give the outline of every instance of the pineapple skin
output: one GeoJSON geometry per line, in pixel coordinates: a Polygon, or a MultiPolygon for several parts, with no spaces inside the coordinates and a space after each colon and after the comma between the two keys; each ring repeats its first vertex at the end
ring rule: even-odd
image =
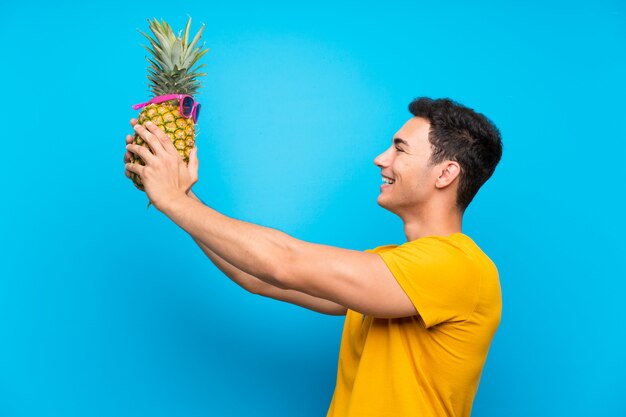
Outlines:
{"type": "MultiPolygon", "coordinates": [[[[172,141],[174,146],[186,164],[189,162],[189,156],[191,151],[195,145],[195,125],[192,118],[186,118],[180,115],[179,110],[179,100],[171,100],[157,104],[151,104],[145,107],[140,113],[138,117],[138,123],[142,125],[150,121],[163,130],[172,141]]],[[[131,177],[136,187],[145,192],[143,184],[139,175],[131,172],[131,177]]],[[[151,149],[139,135],[134,133],[133,143],[151,149]]],[[[145,165],[144,161],[137,155],[131,154],[130,162],[145,165]]]]}

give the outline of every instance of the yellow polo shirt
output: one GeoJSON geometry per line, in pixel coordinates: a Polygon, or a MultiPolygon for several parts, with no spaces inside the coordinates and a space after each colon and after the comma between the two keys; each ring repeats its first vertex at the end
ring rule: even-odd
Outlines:
{"type": "Polygon", "coordinates": [[[399,245],[382,246],[368,251],[379,254],[413,303],[419,315],[405,318],[385,319],[365,316],[349,309],[345,321],[340,350],[336,386],[327,417],[420,417],[443,416],[469,417],[491,341],[500,322],[502,303],[498,272],[495,265],[470,237],[460,232],[449,236],[429,236],[399,245]]]}

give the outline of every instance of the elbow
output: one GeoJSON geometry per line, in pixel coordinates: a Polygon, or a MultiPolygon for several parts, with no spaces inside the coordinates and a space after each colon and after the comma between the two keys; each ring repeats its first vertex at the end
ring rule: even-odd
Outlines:
{"type": "Polygon", "coordinates": [[[276,287],[285,290],[292,290],[297,289],[293,271],[296,264],[296,254],[295,249],[291,246],[283,246],[277,252],[277,256],[273,259],[270,276],[266,282],[267,282],[276,287]]]}
{"type": "Polygon", "coordinates": [[[293,289],[289,280],[289,274],[287,265],[283,265],[277,264],[272,270],[271,276],[264,279],[265,282],[277,288],[284,290],[288,290],[293,289]]]}
{"type": "Polygon", "coordinates": [[[248,292],[255,295],[259,295],[263,296],[264,295],[263,291],[263,287],[264,287],[262,282],[257,282],[253,283],[248,283],[245,285],[241,285],[242,288],[248,292]]]}
{"type": "Polygon", "coordinates": [[[337,306],[337,308],[336,308],[326,314],[336,316],[346,316],[347,312],[347,308],[342,306],[337,306]]]}

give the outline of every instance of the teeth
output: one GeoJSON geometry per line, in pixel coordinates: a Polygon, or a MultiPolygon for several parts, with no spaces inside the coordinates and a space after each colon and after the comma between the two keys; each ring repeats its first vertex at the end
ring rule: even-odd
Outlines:
{"type": "Polygon", "coordinates": [[[391,180],[387,178],[383,177],[382,180],[383,183],[390,184],[392,184],[396,181],[392,180],[391,180]]]}

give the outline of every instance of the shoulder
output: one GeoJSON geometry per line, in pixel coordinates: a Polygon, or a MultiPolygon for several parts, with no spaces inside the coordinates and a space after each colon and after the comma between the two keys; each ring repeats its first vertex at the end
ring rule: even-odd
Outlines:
{"type": "Polygon", "coordinates": [[[427,328],[448,321],[465,321],[474,309],[478,300],[483,272],[476,260],[476,250],[471,243],[471,239],[459,234],[448,236],[427,236],[398,245],[388,245],[376,248],[376,252],[382,259],[397,281],[413,303],[416,310],[422,317],[427,328]]]}
{"type": "Polygon", "coordinates": [[[366,250],[366,252],[376,253],[380,255],[390,268],[413,265],[417,263],[424,265],[438,266],[447,265],[457,272],[463,271],[483,274],[486,270],[493,273],[497,276],[497,268],[493,262],[469,236],[459,232],[448,236],[430,235],[400,244],[389,244],[366,250]]]}
{"type": "Polygon", "coordinates": [[[454,261],[462,262],[466,261],[470,261],[475,251],[470,242],[472,242],[470,238],[458,233],[448,236],[441,236],[435,235],[422,237],[399,245],[387,245],[378,247],[373,250],[376,253],[390,257],[394,257],[416,259],[420,258],[427,262],[454,261]]]}
{"type": "Polygon", "coordinates": [[[480,269],[496,269],[495,265],[472,238],[463,233],[459,232],[448,236],[428,236],[403,244],[407,251],[427,252],[431,256],[441,256],[461,263],[468,267],[472,265],[480,269]]]}

